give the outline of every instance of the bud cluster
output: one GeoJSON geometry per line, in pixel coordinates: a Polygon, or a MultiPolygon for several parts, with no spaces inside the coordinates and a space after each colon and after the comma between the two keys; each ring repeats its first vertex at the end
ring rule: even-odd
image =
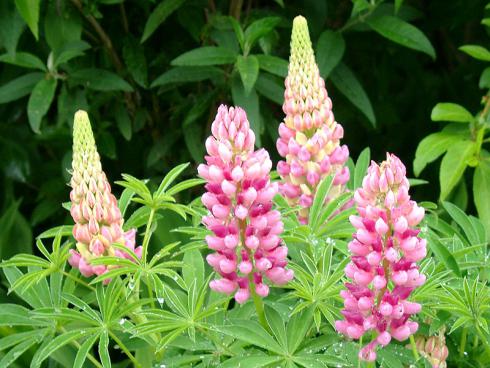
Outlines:
{"type": "Polygon", "coordinates": [[[207,181],[206,188],[207,192],[202,196],[202,201],[210,213],[201,220],[213,234],[206,237],[207,245],[216,252],[207,256],[207,261],[222,278],[213,281],[209,284],[213,290],[228,294],[234,294],[237,303],[244,303],[250,296],[252,291],[263,297],[268,295],[269,289],[263,278],[267,278],[274,284],[285,284],[293,278],[293,270],[286,270],[287,260],[287,247],[283,245],[280,238],[283,228],[280,213],[272,208],[272,199],[277,192],[277,184],[270,182],[269,174],[272,166],[268,153],[263,149],[254,151],[255,136],[249,125],[245,111],[238,107],[228,108],[222,104],[211,127],[212,135],[206,140],[206,164],[201,164],[198,168],[199,175],[207,181]]]}
{"type": "Polygon", "coordinates": [[[349,179],[349,169],[344,165],[350,154],[346,145],[340,146],[340,140],[344,134],[342,126],[336,122],[332,110],[332,103],[327,93],[324,80],[320,75],[310,40],[306,18],[299,16],[294,19],[291,43],[291,51],[288,74],[285,83],[285,100],[282,108],[286,116],[279,128],[279,137],[276,144],[279,154],[286,159],[278,163],[277,169],[284,182],[280,189],[291,205],[298,205],[302,207],[299,214],[301,222],[306,223],[308,215],[318,183],[328,175],[335,175],[332,189],[327,199],[332,199],[344,190],[346,183],[349,179]]]}
{"type": "Polygon", "coordinates": [[[351,216],[350,220],[357,230],[348,246],[352,254],[351,261],[345,268],[345,275],[353,281],[345,284],[347,290],[342,290],[341,295],[344,300],[343,320],[335,322],[338,331],[353,339],[358,339],[369,331],[374,331],[377,337],[360,351],[360,358],[371,362],[376,356],[375,349],[377,345],[387,346],[392,337],[402,342],[418,330],[418,324],[410,320],[410,316],[420,311],[421,305],[407,300],[413,290],[425,282],[426,276],[420,273],[416,262],[426,257],[426,240],[418,237],[420,230],[415,228],[424,216],[424,209],[411,200],[408,193],[409,187],[405,166],[395,155],[387,154],[387,159],[380,166],[372,162],[360,188],[356,191],[354,196],[359,216],[351,216]]]}
{"type": "Polygon", "coordinates": [[[129,254],[113,247],[112,243],[119,243],[124,245],[129,249],[135,251],[136,255],[141,256],[141,247],[135,248],[135,238],[136,232],[133,228],[125,233],[122,228],[123,220],[116,199],[111,192],[111,188],[106,176],[102,169],[100,158],[98,153],[87,113],[79,110],[75,115],[73,131],[73,153],[71,185],[72,189],[70,193],[71,205],[70,212],[75,223],[73,230],[73,235],[77,242],[76,246],[77,250],[70,249],[71,256],[69,262],[73,267],[78,268],[83,275],[87,277],[104,274],[108,270],[106,265],[91,265],[91,259],[106,256],[113,256],[132,259],[129,254]]]}

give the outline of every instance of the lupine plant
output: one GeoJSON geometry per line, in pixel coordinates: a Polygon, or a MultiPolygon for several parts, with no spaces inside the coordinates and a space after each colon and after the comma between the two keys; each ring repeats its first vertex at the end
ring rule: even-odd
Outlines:
{"type": "MultiPolygon", "coordinates": [[[[258,367],[486,367],[490,361],[488,237],[484,223],[449,202],[417,202],[410,198],[409,188],[421,182],[407,177],[406,166],[391,152],[381,164],[370,162],[370,148],[365,149],[354,163],[346,146],[339,145],[345,131],[334,119],[331,102],[318,69],[305,17],[299,16],[293,20],[290,63],[285,83],[283,123],[279,127],[278,152],[285,160],[278,162],[276,174],[268,151],[258,147],[251,117],[243,107],[219,105],[206,140],[204,163],[192,168],[196,177],[175,183],[190,165],[184,163],[168,171],[160,182],[124,174],[116,184],[123,189],[118,199],[111,191],[112,178],[105,175],[92,129],[100,123],[81,110],[74,115],[70,198],[58,207],[72,217],[70,223],[46,230],[36,238],[37,254],[19,253],[1,263],[10,298],[0,305],[0,367],[258,367]],[[193,201],[182,201],[183,192],[200,188],[201,192],[193,201]],[[164,244],[158,236],[158,227],[172,235],[176,241],[164,244]],[[177,226],[168,223],[180,216],[177,226]]],[[[246,53],[252,45],[243,42],[246,53]]]]}

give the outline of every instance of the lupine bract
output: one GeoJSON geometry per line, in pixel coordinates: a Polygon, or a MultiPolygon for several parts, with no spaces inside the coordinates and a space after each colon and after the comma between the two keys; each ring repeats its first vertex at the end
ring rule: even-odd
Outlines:
{"type": "Polygon", "coordinates": [[[352,254],[351,261],[345,268],[345,273],[352,281],[345,284],[348,289],[341,292],[344,302],[343,316],[346,320],[336,321],[336,327],[338,331],[353,339],[358,339],[369,331],[373,331],[376,337],[361,350],[359,355],[361,359],[371,361],[375,359],[377,345],[386,346],[392,337],[400,341],[405,340],[418,329],[418,324],[410,320],[410,316],[420,311],[421,305],[407,300],[413,290],[425,282],[425,275],[421,274],[416,263],[426,256],[426,240],[419,237],[419,230],[415,228],[424,216],[424,209],[411,200],[408,193],[409,187],[405,166],[395,155],[387,154],[387,159],[380,166],[372,162],[360,188],[356,191],[354,196],[359,216],[351,216],[351,222],[357,230],[348,246],[352,254]]]}
{"type": "Polygon", "coordinates": [[[73,130],[73,153],[71,185],[72,189],[70,193],[71,203],[71,214],[74,221],[73,235],[76,240],[76,250],[71,249],[69,263],[87,277],[104,274],[107,270],[107,266],[101,265],[91,265],[91,261],[95,258],[106,256],[114,256],[132,259],[129,254],[113,247],[113,243],[119,243],[134,251],[136,255],[141,256],[141,247],[135,248],[135,238],[136,232],[133,228],[125,233],[122,228],[123,220],[115,197],[111,192],[111,188],[106,176],[102,169],[100,158],[97,150],[88,115],[85,111],[78,111],[75,115],[73,130]]]}
{"type": "Polygon", "coordinates": [[[300,205],[299,219],[304,223],[308,220],[308,209],[312,204],[313,199],[318,183],[325,177],[329,175],[335,175],[333,187],[327,199],[332,199],[344,190],[345,184],[349,179],[349,171],[345,164],[349,154],[347,146],[340,146],[340,140],[343,136],[343,127],[336,122],[332,110],[332,103],[325,87],[325,83],[319,72],[309,35],[306,19],[301,16],[294,18],[291,42],[291,53],[290,57],[288,75],[285,81],[285,89],[283,109],[286,116],[279,127],[279,137],[277,141],[277,147],[279,154],[286,159],[278,163],[277,169],[284,182],[280,189],[291,205],[300,205]]]}
{"type": "Polygon", "coordinates": [[[277,184],[270,181],[269,174],[272,164],[268,154],[264,149],[254,151],[255,136],[249,125],[245,111],[238,107],[228,107],[221,105],[211,128],[213,134],[206,140],[206,164],[201,164],[198,168],[199,175],[207,181],[206,188],[207,192],[202,196],[202,201],[210,213],[203,218],[203,223],[214,233],[206,237],[207,245],[216,252],[207,256],[207,261],[222,278],[211,281],[210,286],[213,290],[228,294],[233,294],[238,303],[243,303],[254,293],[263,297],[268,295],[270,289],[263,278],[267,278],[274,284],[283,285],[292,279],[294,271],[285,269],[287,262],[287,247],[283,245],[280,236],[283,230],[280,213],[272,208],[272,199],[277,192],[277,184]]]}

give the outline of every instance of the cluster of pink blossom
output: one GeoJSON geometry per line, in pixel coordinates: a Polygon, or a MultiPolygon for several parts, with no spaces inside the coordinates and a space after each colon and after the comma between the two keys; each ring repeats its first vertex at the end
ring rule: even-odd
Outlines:
{"type": "Polygon", "coordinates": [[[360,188],[356,191],[354,196],[359,216],[351,216],[350,220],[357,230],[348,246],[352,254],[351,261],[346,267],[345,274],[353,281],[346,284],[347,289],[340,292],[344,300],[343,320],[335,322],[338,331],[353,339],[358,339],[368,331],[374,331],[378,336],[360,351],[359,355],[362,360],[373,361],[376,357],[376,345],[386,346],[392,337],[400,341],[405,340],[418,329],[418,324],[409,319],[411,315],[420,312],[421,305],[407,300],[413,290],[425,282],[426,276],[420,273],[416,262],[426,257],[426,240],[418,237],[419,230],[414,227],[424,218],[424,209],[411,200],[408,193],[409,187],[405,166],[395,155],[387,154],[387,159],[379,166],[373,161],[360,188]]]}
{"type": "Polygon", "coordinates": [[[279,211],[272,210],[272,199],[277,192],[277,184],[270,182],[269,173],[273,164],[264,148],[254,152],[255,135],[249,126],[245,111],[238,107],[228,108],[222,104],[219,108],[211,129],[213,134],[206,140],[206,164],[201,164],[198,168],[199,175],[207,181],[206,188],[207,192],[202,196],[202,202],[210,212],[201,221],[214,233],[206,237],[207,245],[216,252],[207,256],[207,261],[222,278],[211,281],[210,286],[213,290],[228,294],[234,293],[237,303],[244,303],[253,292],[263,297],[268,295],[270,288],[263,282],[266,276],[272,283],[280,285],[286,283],[292,279],[294,271],[285,269],[287,262],[287,247],[281,244],[280,234],[284,230],[279,211]]]}
{"type": "Polygon", "coordinates": [[[121,243],[141,257],[141,247],[135,248],[135,238],[136,232],[133,228],[125,233],[122,228],[123,220],[116,199],[111,192],[111,188],[106,176],[102,169],[100,160],[87,113],[79,110],[75,115],[73,131],[73,149],[72,176],[70,184],[72,188],[70,193],[71,203],[71,214],[76,224],[73,230],[73,235],[77,242],[76,246],[77,250],[70,249],[71,254],[69,262],[72,266],[79,269],[82,274],[87,277],[104,274],[108,270],[106,265],[91,265],[91,259],[106,256],[113,256],[132,259],[128,253],[112,247],[112,243],[121,243]]]}
{"type": "MultiPolygon", "coordinates": [[[[433,368],[446,368],[447,364],[446,360],[449,354],[449,351],[447,347],[443,328],[438,335],[428,337],[427,339],[423,336],[419,336],[415,339],[415,343],[417,351],[424,357],[429,361],[433,368]]],[[[411,349],[412,347],[410,343],[407,348],[411,349]]]]}
{"type": "Polygon", "coordinates": [[[305,224],[308,216],[308,210],[312,203],[318,183],[328,175],[335,175],[332,189],[327,200],[334,198],[345,189],[345,184],[349,179],[349,169],[344,165],[350,154],[346,145],[340,146],[340,140],[344,133],[341,125],[336,122],[332,110],[332,103],[327,93],[324,80],[319,73],[309,35],[306,19],[300,15],[294,19],[291,43],[291,51],[288,74],[285,83],[285,100],[283,106],[283,110],[286,115],[284,122],[280,124],[277,145],[278,152],[285,160],[278,163],[277,170],[284,182],[279,189],[291,205],[300,205],[299,220],[305,224]]]}

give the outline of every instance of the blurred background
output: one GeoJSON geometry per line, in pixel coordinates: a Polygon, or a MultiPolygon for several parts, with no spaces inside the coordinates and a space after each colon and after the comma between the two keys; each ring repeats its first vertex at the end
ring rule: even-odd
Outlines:
{"type": "MultiPolygon", "coordinates": [[[[484,92],[478,86],[484,64],[457,50],[462,44],[488,44],[487,31],[480,22],[485,14],[485,3],[481,1],[434,0],[430,1],[305,0],[231,0],[70,0],[4,1],[0,3],[0,257],[4,259],[18,252],[31,252],[33,236],[47,228],[70,220],[60,204],[69,200],[69,170],[71,162],[71,132],[73,113],[80,108],[89,112],[104,168],[111,182],[119,180],[122,172],[157,181],[174,166],[183,162],[192,162],[184,176],[192,177],[204,154],[204,142],[218,106],[222,103],[244,106],[258,138],[258,144],[268,149],[275,162],[279,159],[275,147],[278,125],[284,115],[281,109],[293,17],[300,14],[307,18],[320,70],[326,82],[336,118],[344,127],[346,142],[354,159],[368,145],[375,160],[382,160],[386,150],[401,156],[413,178],[412,164],[418,143],[425,136],[442,128],[430,120],[431,109],[440,101],[456,102],[476,114],[484,92]],[[403,32],[390,34],[393,27],[403,32]]],[[[429,165],[420,175],[428,184],[413,188],[417,200],[437,200],[439,163],[429,165]]],[[[185,203],[199,193],[197,189],[180,199],[185,203]]],[[[158,231],[163,233],[174,226],[169,219],[158,231]]],[[[122,188],[113,184],[114,193],[119,194],[122,188]]]]}

